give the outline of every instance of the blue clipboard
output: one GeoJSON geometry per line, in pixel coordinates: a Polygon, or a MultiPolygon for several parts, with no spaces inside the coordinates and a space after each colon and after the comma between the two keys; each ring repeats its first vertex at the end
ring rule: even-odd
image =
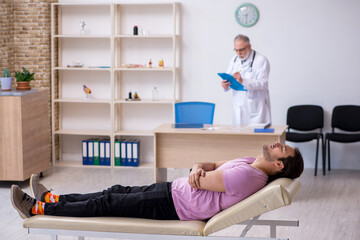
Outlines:
{"type": "Polygon", "coordinates": [[[230,86],[233,90],[242,91],[247,91],[242,84],[237,81],[232,75],[225,73],[218,73],[218,74],[222,79],[227,81],[230,82],[230,86]]]}

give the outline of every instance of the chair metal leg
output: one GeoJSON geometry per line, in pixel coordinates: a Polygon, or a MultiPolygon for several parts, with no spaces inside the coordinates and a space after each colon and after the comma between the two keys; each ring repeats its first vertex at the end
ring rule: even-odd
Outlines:
{"type": "Polygon", "coordinates": [[[330,161],[330,141],[328,138],[327,142],[328,140],[328,170],[330,171],[331,170],[330,161]]]}
{"type": "Polygon", "coordinates": [[[317,172],[318,162],[318,155],[319,141],[319,137],[317,140],[316,150],[316,154],[315,167],[315,171],[314,175],[317,176],[317,172]]]}
{"type": "Polygon", "coordinates": [[[325,177],[326,173],[326,139],[325,141],[325,145],[324,143],[324,139],[322,138],[321,137],[322,155],[322,164],[323,174],[325,177]]]}

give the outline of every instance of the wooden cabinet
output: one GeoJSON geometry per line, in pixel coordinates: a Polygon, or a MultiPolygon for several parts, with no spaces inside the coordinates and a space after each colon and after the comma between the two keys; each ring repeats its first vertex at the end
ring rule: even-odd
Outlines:
{"type": "Polygon", "coordinates": [[[34,173],[39,173],[50,167],[50,121],[48,108],[49,94],[49,90],[32,90],[28,92],[9,92],[5,94],[11,94],[14,96],[0,96],[0,180],[15,181],[23,181],[27,179],[34,173]]]}
{"type": "Polygon", "coordinates": [[[179,86],[178,75],[180,62],[179,55],[180,16],[178,3],[139,3],[111,4],[105,3],[93,4],[53,3],[52,8],[52,117],[53,126],[52,131],[53,143],[53,164],[64,166],[82,166],[81,144],[82,140],[90,138],[110,138],[111,146],[111,167],[114,167],[114,143],[116,138],[139,138],[141,142],[140,159],[140,167],[152,167],[154,156],[154,136],[151,130],[163,123],[174,121],[174,104],[179,100],[179,86]],[[83,83],[91,89],[91,99],[85,99],[82,89],[83,83]],[[133,96],[137,91],[141,101],[127,101],[128,95],[131,90],[133,96]],[[159,96],[157,100],[152,100],[152,92],[155,86],[159,90],[159,96]],[[164,59],[164,68],[158,68],[159,59],[164,59]],[[133,35],[133,28],[136,24],[138,28],[138,35],[133,35]],[[78,68],[71,64],[77,61],[84,65],[78,68]],[[134,63],[147,66],[133,68],[134,63]],[[148,65],[150,58],[153,64],[151,69],[148,65]],[[83,32],[81,25],[85,23],[85,27],[83,32]]]}

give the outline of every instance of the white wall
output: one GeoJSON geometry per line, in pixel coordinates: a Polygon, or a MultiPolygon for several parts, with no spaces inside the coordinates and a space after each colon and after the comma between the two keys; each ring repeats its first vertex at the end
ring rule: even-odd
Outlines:
{"type": "MultiPolygon", "coordinates": [[[[273,124],[285,124],[287,107],[299,104],[314,104],[321,105],[325,112],[325,132],[330,131],[331,112],[335,105],[346,104],[360,105],[360,1],[356,0],[279,0],[265,1],[258,0],[246,1],[224,0],[178,0],[181,4],[181,39],[182,51],[181,74],[181,100],[185,101],[194,100],[216,102],[215,123],[231,124],[232,114],[232,103],[231,94],[223,92],[220,86],[220,80],[216,73],[225,71],[229,60],[233,54],[233,39],[235,35],[241,33],[249,36],[254,49],[263,54],[269,59],[271,67],[270,84],[271,105],[273,124]],[[241,27],[235,20],[235,9],[244,2],[250,2],[256,5],[260,12],[260,20],[254,27],[248,28],[241,27]]],[[[332,146],[332,168],[360,169],[360,143],[348,144],[334,144],[332,146]]],[[[312,168],[314,164],[315,148],[315,142],[299,144],[290,144],[299,147],[303,153],[306,167],[312,168]]],[[[136,2],[135,1],[106,1],[117,3],[136,2]]],[[[86,0],[78,2],[99,2],[86,0]]],[[[157,0],[156,2],[170,2],[157,0]]]]}

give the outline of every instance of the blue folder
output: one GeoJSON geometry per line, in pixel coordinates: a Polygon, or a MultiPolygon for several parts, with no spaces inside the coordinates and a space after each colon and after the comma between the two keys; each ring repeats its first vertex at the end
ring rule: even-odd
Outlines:
{"type": "Polygon", "coordinates": [[[105,143],[105,165],[110,166],[111,150],[110,138],[106,138],[105,143]]]}
{"type": "Polygon", "coordinates": [[[105,147],[106,139],[102,139],[98,142],[100,142],[100,165],[106,165],[105,162],[105,147]]]}
{"type": "Polygon", "coordinates": [[[138,139],[134,139],[132,143],[132,162],[131,166],[138,167],[139,165],[139,156],[140,150],[139,152],[140,148],[140,140],[138,139]]]}
{"type": "Polygon", "coordinates": [[[88,165],[94,165],[94,155],[93,157],[94,150],[93,152],[94,146],[94,139],[90,138],[92,139],[88,139],[87,144],[88,142],[88,165]]]}
{"type": "Polygon", "coordinates": [[[272,133],[274,132],[274,128],[254,128],[254,133],[272,133]]]}
{"type": "Polygon", "coordinates": [[[121,166],[127,166],[127,150],[126,146],[127,142],[126,144],[127,140],[126,139],[122,139],[120,144],[121,150],[121,166]]]}
{"type": "Polygon", "coordinates": [[[84,165],[88,165],[88,142],[87,140],[83,140],[82,143],[82,164],[84,165]]]}
{"type": "Polygon", "coordinates": [[[235,90],[242,91],[247,91],[242,84],[237,81],[232,75],[225,73],[218,73],[218,74],[222,79],[227,81],[230,82],[230,87],[235,90]]]}

